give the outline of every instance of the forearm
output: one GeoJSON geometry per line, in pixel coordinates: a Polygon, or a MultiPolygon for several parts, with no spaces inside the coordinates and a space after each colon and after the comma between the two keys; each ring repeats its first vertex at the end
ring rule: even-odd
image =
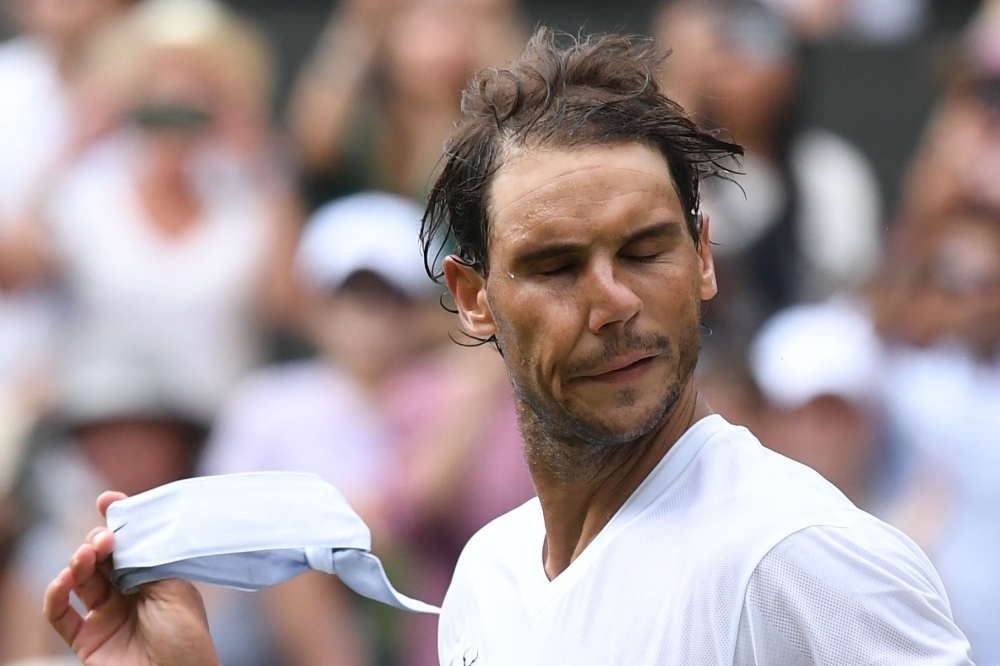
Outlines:
{"type": "Polygon", "coordinates": [[[351,12],[337,11],[332,18],[320,43],[297,80],[290,104],[288,121],[290,134],[308,171],[314,172],[328,169],[334,163],[352,114],[356,107],[377,55],[379,41],[372,26],[351,12]]]}

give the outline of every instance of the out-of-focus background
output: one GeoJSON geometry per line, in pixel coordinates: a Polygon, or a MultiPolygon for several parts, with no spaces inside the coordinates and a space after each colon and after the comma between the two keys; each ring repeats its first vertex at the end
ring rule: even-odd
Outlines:
{"type": "MultiPolygon", "coordinates": [[[[92,499],[106,487],[132,493],[194,474],[266,470],[313,471],[338,486],[373,529],[376,547],[402,591],[439,604],[463,543],[480,525],[532,496],[506,375],[495,351],[458,346],[458,321],[441,307],[442,288],[426,279],[416,240],[423,201],[470,74],[513,57],[538,23],[575,33],[618,30],[650,36],[672,51],[659,82],[698,121],[728,134],[747,148],[742,176],[705,185],[702,208],[711,216],[721,295],[706,306],[700,382],[715,410],[755,432],[766,445],[814,467],[859,505],[901,528],[927,551],[945,581],[957,620],[981,665],[1000,664],[1000,267],[1000,4],[994,0],[680,0],[668,1],[367,0],[217,3],[213,0],[3,0],[0,53],[0,664],[73,664],[39,614],[43,589],[98,517],[92,499]]],[[[405,615],[359,601],[330,576],[315,573],[255,595],[204,589],[213,632],[226,666],[435,665],[435,619],[405,615]]]]}

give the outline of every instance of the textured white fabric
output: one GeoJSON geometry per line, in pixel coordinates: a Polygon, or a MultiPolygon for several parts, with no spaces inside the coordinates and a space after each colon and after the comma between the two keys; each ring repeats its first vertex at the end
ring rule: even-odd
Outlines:
{"type": "Polygon", "coordinates": [[[338,575],[348,587],[367,597],[406,610],[436,614],[439,609],[401,594],[390,585],[378,558],[370,553],[371,537],[367,526],[335,488],[312,474],[267,472],[194,478],[172,483],[112,504],[107,513],[108,526],[116,535],[112,581],[127,592],[144,583],[170,578],[179,578],[244,590],[256,590],[285,581],[310,569],[338,575]]]}
{"type": "Polygon", "coordinates": [[[920,553],[885,525],[875,521],[865,521],[850,528],[812,527],[789,536],[762,559],[750,579],[740,619],[735,665],[799,666],[809,664],[845,664],[941,665],[969,663],[966,641],[951,621],[947,598],[920,553]]]}
{"type": "Polygon", "coordinates": [[[930,563],[905,536],[860,510],[812,470],[765,449],[749,432],[713,415],[695,424],[675,445],[596,538],[564,572],[550,582],[545,576],[541,554],[546,531],[537,499],[491,523],[471,540],[460,560],[442,610],[438,639],[442,666],[547,665],[560,664],[616,666],[770,664],[969,664],[967,643],[952,621],[945,593],[930,563]]]}

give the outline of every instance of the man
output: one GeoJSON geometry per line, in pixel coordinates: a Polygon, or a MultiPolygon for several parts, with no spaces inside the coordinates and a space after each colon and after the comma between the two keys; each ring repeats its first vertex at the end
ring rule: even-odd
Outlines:
{"type": "MultiPolygon", "coordinates": [[[[904,536],[857,509],[817,474],[761,447],[751,434],[713,414],[691,379],[699,350],[699,308],[716,293],[708,221],[698,215],[698,181],[739,149],[696,128],[653,82],[654,48],[614,35],[561,46],[543,29],[508,69],[484,73],[470,87],[426,216],[424,238],[431,266],[442,238],[452,237],[455,250],[441,265],[467,333],[497,343],[516,392],[526,456],[539,497],[492,523],[470,541],[459,563],[439,621],[441,664],[822,664],[890,663],[969,664],[967,643],[951,619],[944,591],[927,559],[904,536]]],[[[113,535],[99,528],[46,593],[46,614],[85,664],[216,664],[196,594],[175,580],[148,586],[135,598],[123,597],[107,579],[113,535]],[[67,602],[74,588],[91,612],[82,618],[67,602]]],[[[106,494],[98,500],[102,510],[121,495],[106,494]]]]}

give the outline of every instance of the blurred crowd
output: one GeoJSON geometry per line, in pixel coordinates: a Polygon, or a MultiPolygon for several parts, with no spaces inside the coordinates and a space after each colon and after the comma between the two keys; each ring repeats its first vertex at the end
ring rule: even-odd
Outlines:
{"type": "MultiPolygon", "coordinates": [[[[404,593],[440,604],[460,549],[480,525],[532,497],[508,380],[494,349],[468,346],[441,286],[429,281],[416,243],[424,198],[471,73],[516,55],[530,31],[516,0],[340,0],[283,100],[274,100],[281,83],[266,30],[217,0],[4,0],[3,8],[19,33],[0,46],[0,664],[73,664],[39,613],[44,588],[98,517],[92,500],[107,487],[133,494],[190,475],[273,470],[314,472],[338,487],[372,528],[377,552],[404,593]]],[[[757,434],[767,446],[816,468],[856,503],[900,528],[926,550],[944,579],[958,624],[970,639],[977,664],[1000,665],[1000,382],[1000,1],[983,0],[971,21],[936,57],[939,94],[893,200],[885,200],[868,154],[841,136],[804,120],[801,98],[823,82],[803,82],[802,49],[822,41],[903,43],[926,28],[927,3],[916,0],[672,0],[659,6],[646,31],[671,53],[658,83],[694,117],[747,147],[729,177],[706,184],[701,207],[709,218],[721,293],[705,307],[700,383],[714,409],[757,434]]],[[[317,572],[256,594],[203,589],[215,640],[226,666],[436,665],[436,619],[384,610],[350,595],[335,578],[317,572]]]]}

